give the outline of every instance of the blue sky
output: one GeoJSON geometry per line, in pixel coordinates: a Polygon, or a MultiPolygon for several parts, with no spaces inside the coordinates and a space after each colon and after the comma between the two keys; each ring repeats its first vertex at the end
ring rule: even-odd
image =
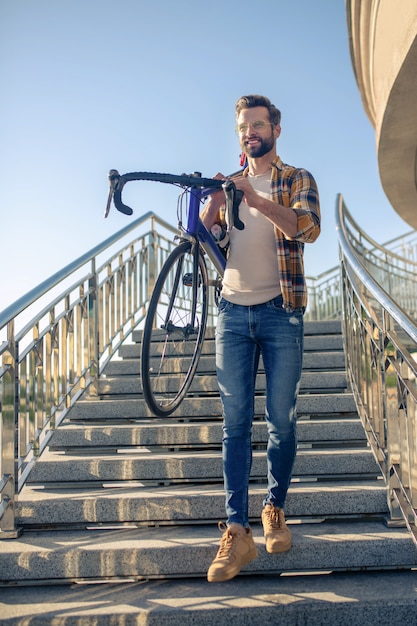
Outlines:
{"type": "MultiPolygon", "coordinates": [[[[349,54],[344,0],[210,0],[19,0],[0,0],[0,58],[3,89],[0,107],[1,236],[0,311],[55,272],[127,224],[129,218],[114,211],[106,221],[102,218],[107,197],[107,173],[112,167],[122,172],[140,170],[179,173],[199,170],[206,176],[238,169],[239,148],[234,129],[234,103],[241,94],[263,93],[282,111],[282,132],[276,149],[285,162],[311,170],[317,181],[321,198],[322,234],[316,243],[306,247],[306,273],[315,277],[338,263],[334,213],[337,193],[342,193],[355,220],[380,243],[411,230],[392,209],[383,192],[378,174],[374,129],[364,113],[349,54]]],[[[175,226],[177,189],[145,182],[134,191],[134,218],[152,210],[175,226]]]]}

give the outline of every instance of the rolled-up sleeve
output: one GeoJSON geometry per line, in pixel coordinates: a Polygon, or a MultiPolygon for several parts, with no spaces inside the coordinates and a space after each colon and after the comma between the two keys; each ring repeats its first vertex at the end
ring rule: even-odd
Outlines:
{"type": "Polygon", "coordinates": [[[271,182],[272,199],[276,202],[295,211],[298,219],[298,231],[295,237],[289,238],[276,227],[275,232],[281,291],[283,298],[283,307],[288,311],[298,308],[305,308],[308,300],[308,293],[304,270],[303,254],[304,244],[314,242],[320,234],[320,215],[319,196],[316,183],[312,175],[306,170],[283,163],[277,156],[273,163],[271,182]]]}
{"type": "Polygon", "coordinates": [[[307,170],[301,169],[297,169],[294,177],[291,182],[289,197],[289,206],[296,212],[298,220],[297,233],[293,239],[307,243],[312,243],[317,239],[320,233],[320,211],[319,196],[316,182],[313,177],[307,170]]]}

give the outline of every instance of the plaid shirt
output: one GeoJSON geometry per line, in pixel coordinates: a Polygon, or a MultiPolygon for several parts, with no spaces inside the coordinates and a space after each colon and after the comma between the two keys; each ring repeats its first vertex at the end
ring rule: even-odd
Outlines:
{"type": "MultiPolygon", "coordinates": [[[[280,283],[283,300],[283,307],[288,311],[298,308],[305,308],[307,304],[307,287],[304,272],[304,263],[303,259],[304,243],[313,243],[320,234],[320,213],[318,189],[315,181],[311,174],[304,169],[294,167],[283,163],[278,155],[272,163],[271,190],[273,201],[290,208],[296,212],[298,219],[298,232],[294,238],[288,238],[275,226],[275,232],[280,283]]],[[[244,176],[249,172],[247,167],[244,176]]]]}

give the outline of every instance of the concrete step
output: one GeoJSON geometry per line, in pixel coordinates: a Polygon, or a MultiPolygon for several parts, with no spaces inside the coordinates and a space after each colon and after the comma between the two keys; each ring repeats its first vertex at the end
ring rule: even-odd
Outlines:
{"type": "MultiPolygon", "coordinates": [[[[324,372],[320,371],[314,372],[304,372],[301,378],[300,389],[300,393],[317,393],[325,391],[329,393],[333,391],[339,392],[345,390],[348,384],[345,372],[324,372]]],[[[101,397],[113,395],[140,395],[142,392],[142,386],[139,374],[135,375],[124,375],[109,377],[104,377],[99,380],[99,393],[101,397]]],[[[215,375],[202,374],[194,377],[192,384],[190,388],[190,393],[218,394],[218,387],[215,375]]],[[[265,392],[266,384],[265,375],[261,373],[257,375],[256,388],[257,392],[265,392]]],[[[163,378],[165,385],[164,389],[169,390],[174,381],[172,382],[173,376],[163,378]]],[[[177,382],[175,388],[179,388],[177,382]]]]}
{"type": "MultiPolygon", "coordinates": [[[[160,446],[164,448],[188,448],[194,446],[220,447],[222,438],[222,424],[220,420],[213,421],[183,423],[171,418],[165,419],[150,418],[141,420],[134,424],[111,424],[104,426],[100,424],[78,425],[67,421],[55,431],[49,445],[51,450],[86,448],[85,454],[89,453],[87,448],[119,448],[136,446],[149,447],[160,446]]],[[[298,439],[300,443],[334,442],[361,445],[367,441],[363,427],[359,418],[305,419],[301,417],[298,421],[297,428],[298,439]]],[[[264,420],[256,420],[253,424],[252,439],[254,444],[263,443],[267,441],[267,427],[264,420]]]]}
{"type": "MultiPolygon", "coordinates": [[[[72,409],[69,416],[71,420],[86,420],[126,419],[144,417],[153,417],[143,399],[109,399],[104,401],[88,399],[78,401],[72,409]]],[[[297,415],[325,415],[356,414],[356,405],[352,393],[335,393],[333,394],[301,394],[298,399],[297,406],[297,415]]],[[[186,397],[177,410],[173,415],[184,417],[199,417],[212,418],[221,416],[221,403],[218,397],[209,398],[201,397],[186,397]]],[[[255,399],[255,416],[265,415],[265,397],[258,395],[255,399]]]]}
{"type": "MultiPolygon", "coordinates": [[[[343,351],[329,351],[327,352],[305,352],[303,358],[303,370],[324,371],[334,371],[338,370],[345,371],[345,357],[343,351]]],[[[134,375],[140,375],[140,370],[139,353],[136,358],[117,360],[113,360],[108,363],[104,371],[105,376],[134,375]]],[[[215,374],[215,358],[213,354],[203,354],[199,360],[198,371],[201,373],[206,373],[215,374]]],[[[262,358],[260,361],[259,373],[263,371],[262,358]]]]}
{"type": "Polygon", "coordinates": [[[67,626],[135,626],[142,624],[148,626],[229,626],[233,625],[260,626],[281,624],[287,626],[369,626],[377,624],[381,626],[415,626],[417,619],[417,592],[414,571],[367,571],[304,576],[240,576],[227,583],[208,583],[201,579],[155,580],[104,585],[100,584],[57,586],[5,588],[1,589],[3,621],[9,626],[28,624],[32,626],[54,626],[61,624],[67,626]]]}
{"type": "MultiPolygon", "coordinates": [[[[27,532],[15,540],[0,542],[0,581],[10,584],[16,581],[26,582],[90,580],[133,577],[146,580],[151,578],[206,577],[207,570],[218,549],[220,533],[215,525],[201,526],[196,525],[104,530],[27,532]]],[[[297,572],[364,570],[371,568],[417,568],[417,553],[409,532],[403,529],[386,528],[381,521],[344,523],[292,524],[293,546],[288,553],[271,555],[265,551],[261,525],[253,526],[255,540],[259,553],[256,559],[244,567],[243,572],[262,575],[297,572]]]]}
{"type": "MultiPolygon", "coordinates": [[[[68,488],[56,486],[37,489],[26,485],[20,494],[18,504],[19,523],[27,529],[33,527],[83,526],[90,524],[128,523],[133,522],[146,525],[179,523],[190,524],[213,522],[224,519],[224,490],[221,484],[192,486],[177,485],[154,488],[132,485],[103,488],[85,488],[82,484],[78,489],[72,484],[68,488]]],[[[385,484],[380,480],[358,480],[351,483],[343,482],[293,482],[289,491],[286,506],[286,518],[313,518],[326,519],[343,517],[356,518],[384,517],[388,515],[388,510],[385,484]]],[[[265,486],[250,485],[249,514],[251,519],[258,521],[266,491],[265,486]]]]}
{"type": "Polygon", "coordinates": [[[310,321],[304,321],[304,334],[307,336],[316,334],[321,335],[342,334],[342,323],[340,319],[337,320],[310,321]]]}
{"type": "MultiPolygon", "coordinates": [[[[343,351],[343,339],[342,335],[321,335],[319,336],[305,336],[304,341],[304,353],[310,352],[343,351]]],[[[140,357],[140,350],[139,343],[132,343],[130,344],[125,344],[121,346],[118,353],[121,358],[134,359],[140,357]]],[[[215,339],[205,338],[202,349],[202,354],[209,355],[215,355],[215,339]]],[[[191,342],[178,345],[178,350],[182,349],[182,353],[190,354],[194,349],[194,344],[191,342]]]]}
{"type": "MultiPolygon", "coordinates": [[[[111,451],[107,454],[70,455],[59,452],[45,451],[41,458],[35,463],[28,478],[28,484],[44,484],[59,481],[65,483],[71,482],[124,481],[149,481],[159,484],[166,482],[205,482],[209,480],[222,480],[222,460],[221,451],[195,451],[175,453],[152,453],[139,449],[135,454],[128,450],[118,454],[111,451]]],[[[377,475],[379,470],[370,449],[359,449],[312,450],[298,450],[294,466],[293,476],[326,476],[335,475],[354,476],[377,475]]],[[[266,464],[265,451],[254,451],[251,478],[264,478],[266,474],[266,464]]]]}
{"type": "MultiPolygon", "coordinates": [[[[0,542],[0,580],[5,584],[28,584],[130,580],[144,580],[149,587],[153,578],[186,578],[185,586],[195,577],[206,590],[206,570],[216,553],[220,537],[216,522],[225,517],[221,451],[222,426],[221,409],[214,372],[213,330],[208,330],[205,350],[193,389],[174,416],[162,419],[150,414],[140,394],[138,345],[129,345],[120,350],[123,357],[109,364],[100,383],[100,399],[79,400],[55,433],[48,448],[34,466],[16,504],[24,534],[16,540],[0,542]]],[[[357,414],[353,396],[348,390],[340,322],[306,324],[306,347],[298,416],[299,449],[285,511],[293,532],[294,548],[286,555],[266,554],[259,518],[266,487],[264,374],[261,369],[258,379],[253,432],[254,454],[250,490],[250,516],[260,556],[246,567],[242,576],[227,585],[239,585],[241,580],[266,581],[273,575],[280,584],[287,574],[299,586],[307,573],[417,567],[417,552],[408,530],[385,527],[381,520],[388,514],[386,489],[357,414]]],[[[180,614],[158,612],[155,624],[181,623],[192,614],[181,607],[180,614]]],[[[173,580],[165,595],[171,607],[182,597],[181,587],[173,580]]],[[[222,623],[210,610],[191,615],[200,623],[222,623]]],[[[246,587],[236,601],[239,609],[249,593],[246,587]]],[[[116,619],[108,605],[102,612],[106,619],[116,619]]],[[[140,613],[147,624],[153,611],[140,613]]],[[[344,602],[348,617],[353,602],[344,602]]],[[[135,624],[139,615],[127,611],[135,624]]],[[[73,624],[80,623],[75,611],[73,624]]],[[[226,612],[229,626],[231,613],[226,612]]]]}
{"type": "MultiPolygon", "coordinates": [[[[328,337],[332,335],[342,336],[342,324],[341,320],[327,320],[323,321],[304,321],[304,337],[317,336],[328,337]]],[[[205,340],[215,339],[215,327],[206,327],[205,340]]],[[[142,336],[142,330],[134,330],[132,334],[132,341],[135,343],[140,343],[142,336]]]]}

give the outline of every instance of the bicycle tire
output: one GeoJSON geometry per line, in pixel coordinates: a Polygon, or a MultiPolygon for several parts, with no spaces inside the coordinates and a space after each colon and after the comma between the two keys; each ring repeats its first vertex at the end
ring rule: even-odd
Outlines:
{"type": "Polygon", "coordinates": [[[204,339],[207,320],[208,304],[208,278],[205,260],[200,252],[195,256],[192,244],[186,241],[178,245],[171,253],[164,264],[156,282],[150,301],[142,337],[141,356],[141,376],[144,398],[151,412],[160,417],[167,416],[174,412],[179,406],[188,392],[198,365],[204,339]],[[193,279],[190,285],[184,277],[193,274],[195,258],[198,262],[196,287],[193,295],[193,279]],[[195,321],[191,320],[193,305],[195,306],[195,321]]]}

